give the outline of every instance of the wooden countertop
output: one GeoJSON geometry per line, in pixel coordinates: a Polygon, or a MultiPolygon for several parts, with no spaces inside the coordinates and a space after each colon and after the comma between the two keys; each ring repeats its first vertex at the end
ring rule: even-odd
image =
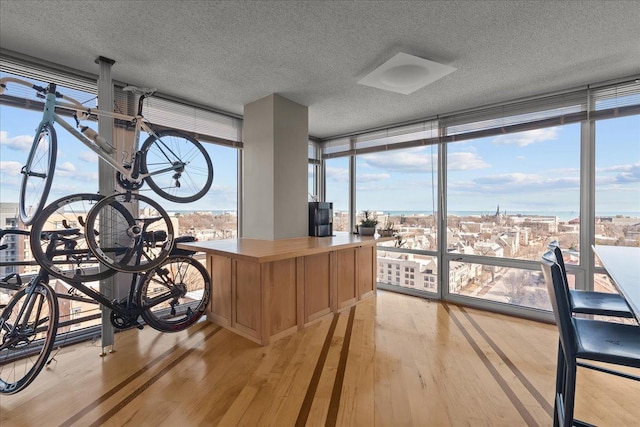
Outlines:
{"type": "Polygon", "coordinates": [[[341,249],[366,245],[374,245],[381,242],[390,241],[395,237],[362,236],[345,233],[338,233],[331,237],[306,237],[277,240],[267,240],[243,238],[237,239],[205,241],[200,242],[178,243],[179,248],[220,255],[261,263],[321,253],[341,249]]]}

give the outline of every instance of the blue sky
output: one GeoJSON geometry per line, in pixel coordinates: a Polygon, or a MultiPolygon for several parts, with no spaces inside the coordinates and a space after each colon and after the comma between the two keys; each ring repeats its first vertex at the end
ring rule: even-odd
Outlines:
{"type": "MultiPolygon", "coordinates": [[[[13,108],[2,105],[0,109],[0,198],[1,202],[17,202],[21,180],[20,169],[26,162],[36,128],[42,116],[41,112],[13,108]]],[[[56,169],[48,202],[70,194],[84,192],[98,192],[98,160],[97,156],[61,127],[56,125],[58,147],[56,169]]],[[[203,144],[210,155],[214,168],[214,180],[210,192],[199,201],[189,204],[178,204],[166,201],[154,195],[148,186],[142,187],[148,191],[147,195],[160,200],[167,210],[226,210],[235,211],[237,207],[237,150],[211,144],[203,144]]],[[[59,88],[60,92],[73,96],[82,101],[93,98],[93,96],[59,88]]],[[[21,96],[24,91],[10,84],[14,96],[21,96]]],[[[140,145],[146,136],[142,135],[140,145]]]]}
{"type": "MultiPolygon", "coordinates": [[[[448,144],[448,210],[453,211],[471,211],[494,212],[498,204],[503,212],[573,212],[578,213],[580,192],[580,124],[567,125],[448,144]]],[[[434,209],[433,197],[437,192],[434,172],[437,165],[437,150],[433,147],[419,147],[358,156],[356,163],[357,210],[370,209],[378,211],[430,211],[434,209]]],[[[596,214],[632,212],[640,214],[640,117],[634,116],[598,121],[596,125],[596,214]]],[[[334,209],[347,210],[348,160],[339,158],[328,161],[327,176],[327,201],[334,201],[334,209]]]]}

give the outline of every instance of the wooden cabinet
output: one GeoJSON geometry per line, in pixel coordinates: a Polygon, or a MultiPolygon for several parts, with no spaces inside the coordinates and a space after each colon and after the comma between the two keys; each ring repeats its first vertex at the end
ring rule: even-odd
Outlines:
{"type": "Polygon", "coordinates": [[[285,241],[254,241],[250,239],[233,241],[201,242],[178,245],[185,248],[207,252],[207,266],[212,278],[212,297],[207,315],[210,320],[262,345],[266,345],[273,340],[291,333],[313,322],[352,306],[362,299],[375,295],[376,242],[389,239],[360,238],[349,236],[341,240],[329,237],[324,238],[292,239],[285,241]]]}

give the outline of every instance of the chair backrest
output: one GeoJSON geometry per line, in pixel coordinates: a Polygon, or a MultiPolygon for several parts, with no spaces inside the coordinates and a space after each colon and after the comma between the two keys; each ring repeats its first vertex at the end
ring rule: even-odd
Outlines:
{"type": "Polygon", "coordinates": [[[567,287],[559,264],[556,258],[555,249],[544,254],[542,258],[541,265],[553,311],[557,326],[559,330],[560,340],[566,358],[574,358],[577,350],[577,345],[570,305],[567,287]]]}
{"type": "Polygon", "coordinates": [[[559,245],[558,241],[554,240],[548,244],[548,248],[553,251],[555,257],[555,261],[560,268],[565,290],[570,306],[571,310],[571,297],[569,292],[569,288],[567,275],[564,260],[561,249],[559,245]]]}
{"type": "Polygon", "coordinates": [[[561,270],[565,276],[566,278],[566,267],[564,261],[564,260],[560,246],[558,241],[554,240],[548,244],[548,249],[553,250],[555,255],[557,264],[560,266],[561,270]]]}

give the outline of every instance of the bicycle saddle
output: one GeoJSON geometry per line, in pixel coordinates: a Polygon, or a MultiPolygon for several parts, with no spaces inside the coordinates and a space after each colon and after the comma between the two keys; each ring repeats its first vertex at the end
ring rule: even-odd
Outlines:
{"type": "Polygon", "coordinates": [[[125,91],[130,92],[136,95],[140,95],[146,97],[152,96],[156,91],[158,89],[154,88],[144,88],[133,86],[126,86],[121,90],[125,91]]]}

